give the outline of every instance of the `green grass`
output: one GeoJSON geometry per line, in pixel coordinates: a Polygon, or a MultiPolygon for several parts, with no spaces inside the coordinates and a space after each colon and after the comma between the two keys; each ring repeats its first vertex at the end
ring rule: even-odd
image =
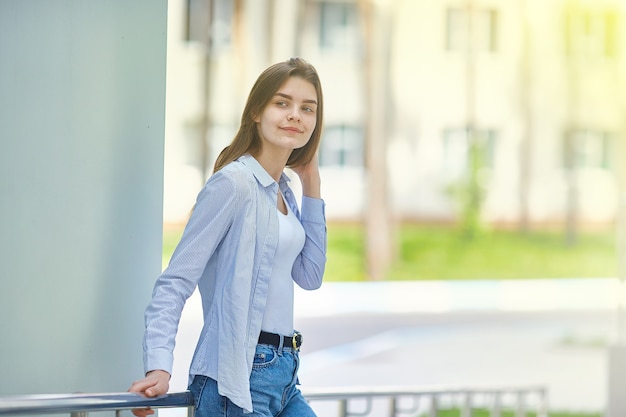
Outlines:
{"type": "MultiPolygon", "coordinates": [[[[587,277],[617,277],[616,251],[613,231],[581,233],[578,243],[573,246],[565,246],[562,233],[544,231],[523,235],[513,231],[492,231],[483,233],[472,240],[467,240],[455,228],[415,225],[402,225],[397,232],[396,258],[386,278],[392,280],[492,279],[587,277]]],[[[355,225],[330,225],[327,272],[325,279],[332,281],[361,281],[366,279],[363,256],[365,235],[362,227],[355,225]]]]}
{"type": "Polygon", "coordinates": [[[473,240],[464,239],[456,229],[403,226],[399,233],[399,256],[389,275],[391,279],[403,280],[410,279],[493,279],[584,277],[617,277],[617,262],[614,235],[612,231],[581,234],[576,245],[565,245],[562,233],[545,231],[524,235],[514,231],[496,231],[484,232],[473,240]]]}
{"type": "MultiPolygon", "coordinates": [[[[617,277],[617,265],[614,232],[610,230],[599,232],[580,232],[578,244],[571,246],[565,245],[562,231],[538,231],[523,235],[514,231],[485,231],[472,240],[466,240],[456,228],[448,227],[405,224],[398,228],[395,260],[386,278],[391,280],[504,279],[583,277],[617,277]]],[[[328,224],[328,260],[325,281],[363,281],[367,279],[365,268],[364,253],[365,234],[362,225],[328,224]]],[[[166,228],[164,232],[163,261],[165,265],[180,237],[182,228],[166,228]]]]}

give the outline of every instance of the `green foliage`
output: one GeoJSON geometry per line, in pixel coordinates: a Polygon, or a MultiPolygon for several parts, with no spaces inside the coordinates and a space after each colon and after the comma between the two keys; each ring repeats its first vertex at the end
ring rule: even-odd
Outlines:
{"type": "Polygon", "coordinates": [[[469,129],[468,134],[468,141],[469,147],[467,156],[468,160],[467,171],[466,175],[457,181],[449,185],[446,190],[449,195],[456,201],[459,212],[459,220],[464,238],[471,240],[475,238],[482,232],[483,226],[481,219],[482,210],[486,194],[486,190],[484,186],[486,167],[484,155],[486,151],[484,141],[473,129],[469,129]]]}
{"type": "MultiPolygon", "coordinates": [[[[544,231],[524,234],[514,231],[485,230],[470,240],[463,237],[457,228],[404,224],[397,229],[398,245],[397,258],[388,275],[388,280],[494,279],[518,279],[584,277],[617,277],[617,266],[614,231],[580,233],[578,245],[568,246],[563,243],[562,232],[544,231]]],[[[329,281],[366,281],[364,251],[365,232],[361,224],[328,224],[328,260],[325,279],[329,281]]],[[[164,233],[163,262],[165,266],[180,237],[183,229],[167,228],[164,233]]]]}

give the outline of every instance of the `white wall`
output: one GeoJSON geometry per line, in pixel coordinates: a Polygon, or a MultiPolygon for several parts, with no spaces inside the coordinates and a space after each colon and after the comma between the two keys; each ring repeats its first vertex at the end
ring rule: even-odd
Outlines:
{"type": "Polygon", "coordinates": [[[0,380],[0,395],[32,393],[123,391],[142,374],[141,340],[143,329],[143,312],[151,294],[152,285],[161,268],[161,245],[167,1],[163,0],[106,1],[36,0],[17,1],[1,0],[0,5],[0,324],[2,376],[0,380]]]}

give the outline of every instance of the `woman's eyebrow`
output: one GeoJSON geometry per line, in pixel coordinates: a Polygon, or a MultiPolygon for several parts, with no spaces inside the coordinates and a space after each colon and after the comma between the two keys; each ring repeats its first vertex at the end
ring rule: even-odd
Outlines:
{"type": "MultiPolygon", "coordinates": [[[[278,92],[274,95],[278,96],[291,100],[293,100],[293,97],[290,95],[283,93],[278,92]]],[[[312,99],[306,99],[302,101],[305,103],[309,103],[317,105],[317,101],[312,99]]]]}

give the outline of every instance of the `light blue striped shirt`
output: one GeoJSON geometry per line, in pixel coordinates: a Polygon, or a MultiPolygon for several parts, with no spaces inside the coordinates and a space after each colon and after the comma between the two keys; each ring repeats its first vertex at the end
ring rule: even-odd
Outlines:
{"type": "Polygon", "coordinates": [[[280,187],[290,208],[300,220],[306,233],[304,248],[294,263],[292,273],[295,282],[304,289],[312,290],[321,286],[326,260],[326,225],[323,200],[306,197],[302,197],[302,211],[298,210],[294,195],[288,184],[289,178],[283,173],[278,184],[251,155],[245,155],[213,174],[198,195],[195,208],[168,266],[156,282],[151,302],[145,311],[144,362],[145,371],[161,369],[171,374],[176,333],[183,306],[197,286],[201,294],[204,318],[204,324],[190,367],[189,375],[205,375],[217,380],[220,393],[248,412],[252,411],[249,378],[264,313],[274,256],[278,242],[277,194],[280,187]]]}

